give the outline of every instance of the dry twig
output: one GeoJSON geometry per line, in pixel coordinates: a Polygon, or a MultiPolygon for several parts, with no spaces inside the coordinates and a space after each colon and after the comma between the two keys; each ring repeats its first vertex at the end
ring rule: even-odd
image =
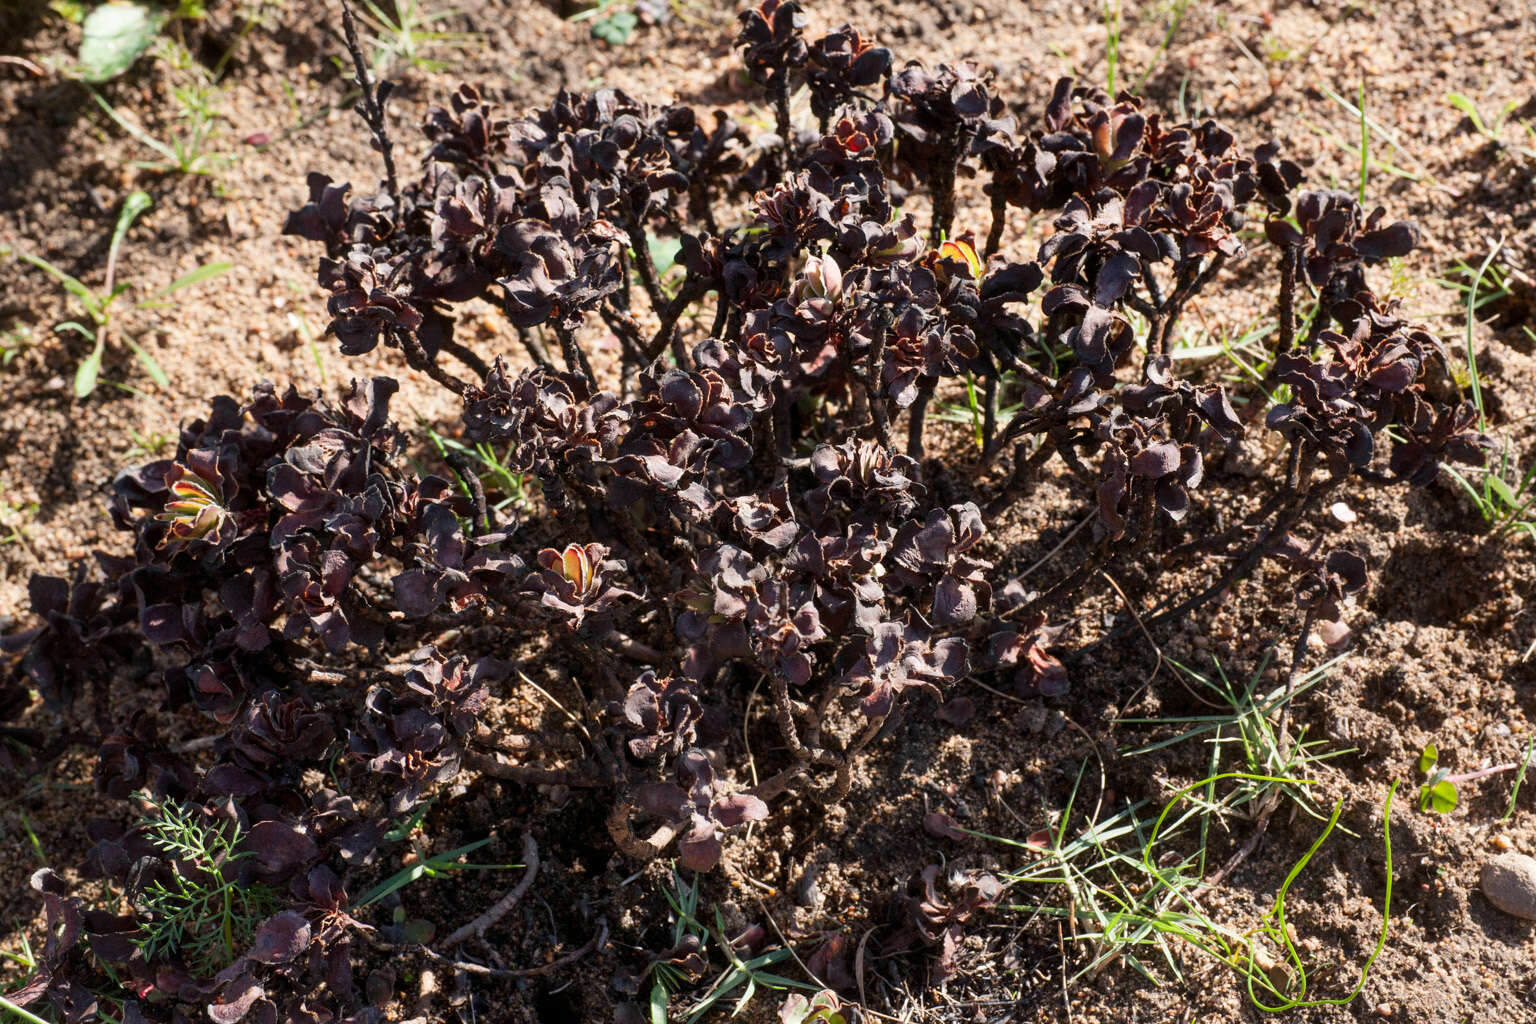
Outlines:
{"type": "Polygon", "coordinates": [[[478,917],[454,931],[443,942],[444,947],[452,947],[471,937],[482,937],[487,930],[513,910],[531,887],[536,877],[540,864],[538,847],[531,834],[525,833],[523,837],[523,858],[525,865],[525,874],[515,887],[478,917]]]}

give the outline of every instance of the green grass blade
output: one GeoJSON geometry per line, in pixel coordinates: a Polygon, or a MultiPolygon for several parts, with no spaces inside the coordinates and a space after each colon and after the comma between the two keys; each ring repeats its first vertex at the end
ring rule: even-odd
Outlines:
{"type": "Polygon", "coordinates": [[[1477,294],[1484,276],[1497,253],[1502,249],[1505,236],[1501,235],[1480,266],[1468,290],[1465,332],[1466,354],[1469,370],[1470,382],[1474,404],[1479,414],[1479,429],[1486,432],[1487,422],[1485,407],[1482,396],[1481,383],[1475,355],[1473,334],[1476,321],[1475,315],[1477,294]]]}
{"type": "Polygon", "coordinates": [[[125,335],[123,339],[158,386],[167,391],[171,390],[170,382],[166,374],[153,357],[137,343],[125,335]]]}
{"type": "MultiPolygon", "coordinates": [[[[136,219],[153,205],[153,201],[147,193],[141,190],[135,190],[126,197],[119,213],[109,247],[108,258],[109,265],[115,263],[117,255],[129,229],[136,219]]],[[[114,291],[114,297],[118,292],[114,291]]]]}
{"type": "Polygon", "coordinates": [[[218,276],[232,269],[233,264],[228,262],[214,262],[202,266],[175,280],[154,294],[153,299],[162,298],[175,292],[218,276]]]}
{"type": "Polygon", "coordinates": [[[51,276],[80,301],[93,321],[99,321],[101,313],[101,305],[94,293],[83,283],[45,259],[22,250],[16,250],[16,256],[51,276]]]}
{"type": "Polygon", "coordinates": [[[0,995],[0,1008],[15,1016],[16,1019],[27,1024],[51,1024],[47,1021],[0,995]]]}
{"type": "MultiPolygon", "coordinates": [[[[89,90],[94,100],[114,123],[137,141],[152,149],[171,162],[173,166],[179,165],[177,154],[168,146],[149,135],[143,129],[122,117],[94,88],[89,90]]],[[[159,169],[159,165],[142,165],[159,169]]]]}
{"type": "Polygon", "coordinates": [[[409,866],[395,873],[368,892],[358,903],[359,908],[368,906],[434,870],[452,870],[463,866],[451,862],[490,843],[493,837],[487,837],[409,866]]]}

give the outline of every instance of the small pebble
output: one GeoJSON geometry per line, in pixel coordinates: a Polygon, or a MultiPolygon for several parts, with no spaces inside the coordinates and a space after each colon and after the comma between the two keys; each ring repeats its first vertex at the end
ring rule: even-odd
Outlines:
{"type": "Polygon", "coordinates": [[[1536,859],[1519,853],[1505,853],[1494,857],[1484,863],[1480,877],[1481,888],[1486,898],[1497,908],[1513,916],[1529,920],[1536,920],[1536,859]]]}
{"type": "Polygon", "coordinates": [[[1332,518],[1341,525],[1347,525],[1356,521],[1359,516],[1348,506],[1342,502],[1336,502],[1330,506],[1329,513],[1332,518]]]}

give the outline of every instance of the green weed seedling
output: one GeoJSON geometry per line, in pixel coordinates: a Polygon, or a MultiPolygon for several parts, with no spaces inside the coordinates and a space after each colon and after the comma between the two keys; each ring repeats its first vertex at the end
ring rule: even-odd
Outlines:
{"type": "Polygon", "coordinates": [[[797,992],[787,996],[779,1011],[779,1020],[785,1024],[846,1024],[847,1019],[841,1011],[841,1002],[834,991],[823,989],[809,997],[797,992]]]}
{"type": "MultiPolygon", "coordinates": [[[[25,933],[20,931],[19,927],[13,927],[13,932],[19,935],[21,946],[18,951],[0,949],[0,957],[19,965],[25,972],[20,980],[18,987],[25,987],[36,973],[38,966],[37,958],[25,933]]],[[[24,1024],[51,1024],[43,1018],[39,1017],[6,998],[4,993],[0,993],[0,1009],[5,1011],[24,1024]]]]}
{"type": "MultiPolygon", "coordinates": [[[[355,906],[362,908],[374,904],[424,878],[435,878],[461,871],[511,870],[524,867],[520,864],[492,864],[460,863],[460,858],[491,843],[495,837],[487,837],[442,853],[424,854],[418,848],[416,860],[379,883],[362,896],[355,906]]],[[[396,842],[410,839],[418,830],[430,806],[430,801],[422,805],[409,817],[384,835],[385,841],[396,842]]],[[[430,922],[418,919],[407,921],[403,907],[396,907],[396,923],[402,924],[407,940],[421,942],[430,941],[432,930],[430,922]]]]}
{"type": "Polygon", "coordinates": [[[196,973],[210,976],[230,963],[248,946],[262,921],[283,904],[278,892],[265,884],[240,881],[228,865],[256,855],[255,851],[238,849],[246,835],[237,822],[209,822],[195,809],[185,808],[170,800],[161,802],[145,796],[152,810],[140,823],[152,844],[168,857],[171,879],[154,878],[136,894],[136,904],[147,920],[135,941],[147,961],[180,956],[196,973]]]}
{"type": "Polygon", "coordinates": [[[1088,812],[1077,835],[1071,833],[1083,773],[1082,769],[1055,826],[1038,831],[1024,840],[974,834],[1027,851],[1033,859],[1006,877],[1009,889],[1042,885],[1062,888],[1066,903],[1018,903],[1011,910],[1068,921],[1071,942],[1087,944],[1094,955],[1070,977],[1073,982],[1115,962],[1127,964],[1154,985],[1162,984],[1158,963],[1177,981],[1187,981],[1178,950],[1188,947],[1234,971],[1245,982],[1251,1002],[1270,1013],[1304,1006],[1343,1005],[1356,999],[1389,934],[1392,874],[1389,821],[1394,784],[1384,806],[1383,838],[1388,866],[1382,926],[1376,946],[1364,964],[1357,984],[1343,997],[1309,1000],[1307,974],[1285,921],[1286,895],[1293,884],[1337,826],[1343,802],[1336,804],[1314,843],[1290,869],[1271,906],[1256,926],[1242,931],[1215,919],[1204,908],[1206,843],[1203,827],[1193,853],[1158,849],[1209,816],[1198,794],[1218,784],[1237,782],[1254,787],[1290,781],[1238,772],[1217,773],[1181,789],[1154,819],[1143,816],[1144,801],[1104,817],[1088,812]],[[1283,962],[1261,951],[1271,946],[1282,951],[1283,962]]]}
{"type": "MultiPolygon", "coordinates": [[[[714,908],[714,929],[705,924],[700,912],[701,902],[697,875],[691,884],[686,884],[674,867],[672,885],[665,893],[673,918],[673,949],[680,948],[691,936],[696,943],[696,953],[704,961],[708,960],[712,948],[720,951],[728,963],[700,998],[679,1018],[685,1024],[697,1024],[721,1001],[741,989],[730,1015],[734,1017],[742,1013],[760,989],[782,993],[797,988],[817,993],[817,986],[769,972],[767,968],[793,958],[792,950],[776,947],[754,957],[743,959],[728,938],[719,907],[714,908]]],[[[649,968],[652,980],[648,1003],[651,1024],[668,1024],[671,997],[686,986],[689,979],[666,962],[658,961],[649,968]]],[[[841,1017],[820,1015],[819,1008],[815,1014],[808,1010],[802,1021],[839,1024],[841,1017]]]]}
{"type": "Polygon", "coordinates": [[[601,0],[596,5],[571,17],[570,22],[591,21],[590,32],[592,37],[617,47],[628,43],[639,26],[640,20],[631,0],[601,0]]]}
{"type": "Polygon", "coordinates": [[[31,521],[41,507],[35,502],[16,504],[0,498],[0,545],[15,544],[29,547],[28,534],[31,527],[31,521]]]}
{"type": "MultiPolygon", "coordinates": [[[[23,353],[35,344],[32,328],[22,325],[0,332],[0,367],[8,366],[23,353]]],[[[10,250],[5,250],[4,254],[9,254],[10,250]]]]}
{"type": "Polygon", "coordinates": [[[124,459],[157,458],[175,447],[176,438],[174,434],[156,430],[142,432],[129,426],[128,432],[132,444],[121,454],[124,459]]]}
{"type": "Polygon", "coordinates": [[[468,481],[464,479],[457,467],[464,465],[477,476],[485,493],[499,495],[490,507],[499,512],[509,509],[524,509],[528,507],[529,499],[526,475],[512,470],[507,463],[513,452],[510,444],[504,452],[498,453],[492,445],[480,441],[471,446],[441,434],[423,420],[419,423],[441,458],[455,466],[455,478],[462,493],[467,497],[473,497],[468,481]]]}
{"type": "MultiPolygon", "coordinates": [[[[1511,440],[1506,436],[1494,463],[1477,470],[1445,466],[1446,473],[1466,492],[1497,541],[1519,530],[1536,540],[1536,467],[1536,459],[1524,468],[1520,465],[1511,440]]],[[[1466,283],[1444,279],[1439,282],[1464,293],[1464,355],[1466,362],[1466,382],[1478,415],[1479,429],[1486,431],[1488,423],[1481,377],[1477,362],[1474,339],[1478,310],[1489,302],[1510,294],[1507,282],[1491,263],[1503,245],[1502,236],[1474,272],[1464,263],[1452,268],[1448,275],[1468,277],[1466,283]],[[1494,293],[1485,296],[1482,290],[1483,280],[1490,280],[1494,293]]],[[[1536,335],[1527,326],[1526,331],[1536,341],[1536,335]]]]}
{"type": "MultiPolygon", "coordinates": [[[[19,938],[21,945],[19,950],[0,949],[0,959],[8,960],[18,965],[24,972],[17,987],[25,987],[36,973],[38,966],[37,958],[26,935],[17,925],[12,930],[19,938]]],[[[35,1015],[6,998],[4,993],[0,993],[0,1009],[5,1011],[24,1024],[49,1024],[49,1022],[35,1015]]]]}
{"type": "Polygon", "coordinates": [[[1361,82],[1354,102],[1324,84],[1319,90],[1358,125],[1358,141],[1353,144],[1330,131],[1311,122],[1307,123],[1308,128],[1321,137],[1325,138],[1350,155],[1358,165],[1357,187],[1360,201],[1364,202],[1366,187],[1372,172],[1384,173],[1415,183],[1432,181],[1432,177],[1417,156],[1405,148],[1392,130],[1366,113],[1364,86],[1361,82]],[[1384,144],[1373,153],[1372,146],[1373,140],[1384,144]],[[1412,165],[1411,169],[1400,165],[1398,161],[1412,165]]]}
{"type": "MultiPolygon", "coordinates": [[[[1169,0],[1165,3],[1150,7],[1147,13],[1137,18],[1133,30],[1152,17],[1163,17],[1166,21],[1162,39],[1142,72],[1126,91],[1132,94],[1140,94],[1147,80],[1163,58],[1176,35],[1191,4],[1191,0],[1169,0]]],[[[1105,49],[1106,63],[1106,92],[1112,97],[1117,96],[1117,86],[1123,86],[1121,72],[1121,43],[1126,30],[1120,0],[1103,0],[1101,11],[1106,33],[1105,49]]],[[[1065,57],[1058,48],[1051,47],[1058,57],[1065,57]]]]}
{"type": "Polygon", "coordinates": [[[217,133],[217,124],[222,115],[218,107],[219,93],[213,77],[179,44],[167,41],[164,51],[171,67],[185,79],[171,89],[176,108],[176,121],[182,127],[163,140],[157,138],[115,108],[95,89],[89,90],[93,99],[110,121],[140,144],[158,155],[159,160],[130,160],[126,166],[158,173],[216,175],[228,162],[228,156],[210,151],[209,146],[217,133]]]}
{"type": "Polygon", "coordinates": [[[593,37],[616,47],[627,45],[642,23],[652,24],[664,21],[670,14],[687,19],[687,8],[698,0],[598,0],[592,6],[571,16],[568,20],[572,22],[590,22],[590,32],[593,37]]]}
{"type": "Polygon", "coordinates": [[[1337,659],[1318,667],[1290,686],[1262,687],[1272,648],[1245,683],[1235,683],[1218,664],[1209,676],[1173,662],[1193,694],[1213,707],[1209,714],[1153,719],[1120,719],[1120,723],[1177,727],[1173,735],[1121,753],[1130,758],[1195,739],[1210,746],[1207,777],[1180,790],[1155,819],[1144,814],[1145,801],[1105,815],[1099,809],[1083,815],[1076,809],[1086,761],[1055,824],[1020,840],[987,837],[1028,851],[1032,859],[1007,878],[1009,887],[1059,887],[1065,900],[1016,904],[1016,910],[1067,921],[1073,941],[1088,944],[1094,954],[1073,976],[1073,981],[1112,963],[1124,963],[1157,985],[1163,972],[1183,980],[1179,949],[1187,945],[1234,970],[1243,978],[1256,1005],[1306,1005],[1306,975],[1283,927],[1285,891],[1338,824],[1342,804],[1325,814],[1309,793],[1318,782],[1309,776],[1323,762],[1348,751],[1327,751],[1274,723],[1287,704],[1325,678],[1337,659]],[[1292,869],[1273,907],[1255,928],[1243,931],[1215,919],[1201,904],[1209,885],[1211,834],[1215,823],[1241,811],[1264,821],[1284,799],[1324,824],[1320,838],[1292,869]],[[1260,951],[1260,942],[1284,950],[1287,966],[1260,951]]]}
{"type": "MultiPolygon", "coordinates": [[[[119,212],[108,251],[105,282],[100,291],[94,290],[43,257],[20,250],[15,253],[18,257],[54,278],[77,301],[85,320],[69,320],[56,326],[55,331],[73,331],[94,342],[92,350],[76,369],[73,386],[75,397],[83,398],[91,394],[97,385],[103,356],[111,329],[116,326],[115,303],[134,284],[117,280],[117,262],[122,245],[133,222],[153,204],[151,198],[143,191],[134,191],[126,197],[119,212]]],[[[215,261],[199,267],[138,302],[133,308],[141,310],[165,307],[167,298],[178,292],[228,271],[233,264],[215,261]]],[[[170,383],[163,370],[148,352],[125,333],[122,338],[157,385],[168,390],[170,383]]]]}
{"type": "Polygon", "coordinates": [[[1426,745],[1417,762],[1418,773],[1425,778],[1419,789],[1418,810],[1446,814],[1452,812],[1460,803],[1459,786],[1478,779],[1514,770],[1516,775],[1506,809],[1500,820],[1506,820],[1513,815],[1518,795],[1527,771],[1536,761],[1536,737],[1531,738],[1520,761],[1509,762],[1463,773],[1453,774],[1438,765],[1438,747],[1432,743],[1426,745]]]}
{"type": "Polygon", "coordinates": [[[428,73],[446,70],[452,66],[450,62],[431,58],[426,55],[435,48],[464,49],[480,42],[479,34],[441,31],[431,27],[456,15],[457,11],[449,10],[429,12],[419,0],[397,0],[387,8],[371,0],[361,0],[363,10],[359,17],[371,31],[374,52],[372,63],[375,74],[381,76],[402,63],[428,73]]]}
{"type": "Polygon", "coordinates": [[[1492,144],[1501,152],[1509,152],[1525,159],[1536,159],[1536,127],[1529,121],[1522,119],[1514,119],[1534,146],[1511,145],[1503,141],[1504,128],[1509,124],[1512,114],[1521,105],[1518,100],[1509,101],[1491,119],[1485,120],[1481,115],[1474,101],[1465,95],[1457,92],[1447,94],[1446,99],[1449,104],[1465,115],[1477,134],[1492,144]]]}
{"type": "Polygon", "coordinates": [[[1323,740],[1307,741],[1302,734],[1291,738],[1274,721],[1286,706],[1325,679],[1340,657],[1319,665],[1288,687],[1282,682],[1267,691],[1262,690],[1263,674],[1275,651],[1271,648],[1245,683],[1237,685],[1213,659],[1214,675],[1203,674],[1169,659],[1169,663],[1206,699],[1214,698],[1214,708],[1210,714],[1159,718],[1120,718],[1122,724],[1184,727],[1176,735],[1122,752],[1127,756],[1139,756],[1196,738],[1210,746],[1209,774],[1214,777],[1231,763],[1232,789],[1218,797],[1214,784],[1190,799],[1203,813],[1202,830],[1207,829],[1212,818],[1224,816],[1238,808],[1256,809],[1285,799],[1319,821],[1327,817],[1310,796],[1312,777],[1325,761],[1352,752],[1348,749],[1323,751],[1323,740]]]}

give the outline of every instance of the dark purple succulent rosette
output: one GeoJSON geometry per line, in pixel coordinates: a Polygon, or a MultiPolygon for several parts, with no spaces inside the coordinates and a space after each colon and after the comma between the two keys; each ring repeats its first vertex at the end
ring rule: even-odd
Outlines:
{"type": "Polygon", "coordinates": [[[725,793],[709,758],[700,748],[689,748],[676,759],[677,782],[646,783],[635,790],[635,801],[641,809],[665,822],[679,826],[678,859],[682,865],[696,871],[708,871],[718,863],[723,852],[719,837],[724,831],[752,821],[764,820],[769,808],[760,798],[745,792],[725,793]]]}

